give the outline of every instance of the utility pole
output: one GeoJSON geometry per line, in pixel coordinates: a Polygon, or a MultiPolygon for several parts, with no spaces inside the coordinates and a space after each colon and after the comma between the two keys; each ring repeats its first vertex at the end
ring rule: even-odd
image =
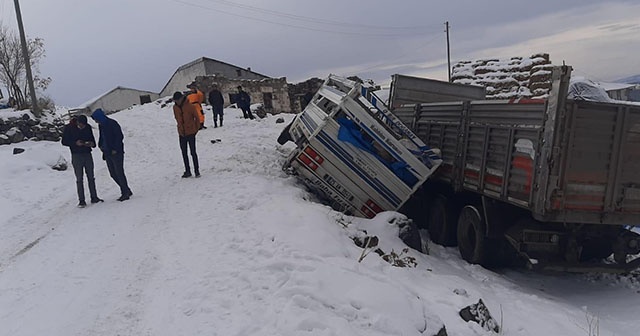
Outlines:
{"type": "Polygon", "coordinates": [[[31,68],[30,60],[28,50],[26,38],[24,30],[20,8],[18,0],[14,0],[16,13],[22,48],[22,51],[26,69],[27,81],[29,86],[31,102],[32,102],[32,111],[37,118],[41,117],[40,116],[40,112],[37,104],[37,100],[35,90],[31,68]]]}
{"type": "Polygon", "coordinates": [[[448,81],[451,82],[451,70],[450,51],[449,32],[449,23],[447,20],[445,23],[446,30],[445,28],[446,35],[447,49],[447,55],[448,73],[448,81]]]}

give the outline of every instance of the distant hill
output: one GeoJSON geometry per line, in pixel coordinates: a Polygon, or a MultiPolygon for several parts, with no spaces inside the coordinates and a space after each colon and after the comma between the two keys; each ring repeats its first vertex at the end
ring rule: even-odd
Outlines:
{"type": "Polygon", "coordinates": [[[615,81],[615,82],[620,83],[636,84],[640,84],[640,74],[639,74],[637,75],[636,75],[620,79],[615,81]]]}

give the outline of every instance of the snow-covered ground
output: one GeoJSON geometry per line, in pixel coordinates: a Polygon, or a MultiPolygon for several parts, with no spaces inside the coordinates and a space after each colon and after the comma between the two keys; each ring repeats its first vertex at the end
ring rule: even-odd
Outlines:
{"type": "MultiPolygon", "coordinates": [[[[417,267],[394,267],[372,252],[359,262],[362,252],[349,237],[363,228],[379,237],[384,252],[401,252],[404,246],[396,235],[398,230],[387,222],[402,215],[386,212],[371,220],[346,217],[317,202],[294,177],[288,176],[279,168],[293,145],[279,146],[275,140],[285,124],[276,124],[274,115],[258,121],[242,120],[240,110],[226,109],[224,127],[203,129],[197,136],[202,178],[180,179],[183,170],[171,104],[163,109],[155,102],[111,115],[122,125],[125,135],[125,169],[134,195],[130,201],[116,202],[119,193],[98,153],[94,153],[98,191],[105,202],[78,209],[73,171],[58,172],[48,167],[59,154],[70,160],[68,149],[55,142],[28,142],[0,147],[0,212],[0,335],[239,335],[434,335],[444,323],[449,335],[491,335],[477,324],[463,322],[457,311],[482,299],[502,327],[502,335],[588,335],[589,326],[599,325],[599,335],[637,335],[640,328],[640,284],[635,276],[539,274],[513,270],[498,274],[462,261],[456,249],[430,245],[431,255],[408,251],[417,263],[417,267]],[[26,148],[23,154],[11,155],[13,147],[26,148]]],[[[211,112],[207,114],[207,125],[211,125],[211,112]]],[[[287,124],[292,117],[284,114],[287,124]]]]}

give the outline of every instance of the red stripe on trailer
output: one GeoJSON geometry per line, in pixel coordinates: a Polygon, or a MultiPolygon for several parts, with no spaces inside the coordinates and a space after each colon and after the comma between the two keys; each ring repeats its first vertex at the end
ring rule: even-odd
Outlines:
{"type": "Polygon", "coordinates": [[[520,98],[513,98],[509,99],[509,101],[510,104],[544,104],[546,100],[542,99],[538,99],[520,98]]]}

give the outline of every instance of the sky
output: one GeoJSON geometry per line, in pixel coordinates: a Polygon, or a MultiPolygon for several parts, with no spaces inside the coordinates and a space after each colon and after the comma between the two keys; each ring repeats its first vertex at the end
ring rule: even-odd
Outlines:
{"type": "MultiPolygon", "coordinates": [[[[178,67],[202,56],[213,58],[273,77],[287,77],[289,82],[296,83],[312,77],[324,78],[330,73],[359,76],[384,84],[389,82],[391,74],[398,73],[447,80],[445,21],[450,23],[451,61],[527,56],[540,52],[550,53],[552,63],[573,65],[576,74],[601,81],[610,81],[640,73],[640,60],[632,55],[640,55],[640,5],[639,1],[554,0],[522,1],[502,0],[484,1],[464,0],[440,1],[406,0],[400,2],[383,0],[359,1],[328,0],[322,1],[270,0],[84,0],[34,1],[22,0],[21,7],[27,35],[44,38],[47,55],[41,66],[41,73],[54,79],[47,93],[60,105],[76,106],[117,86],[123,86],[158,92],[178,67]]],[[[17,28],[12,0],[0,0],[0,22],[17,28]]]]}
{"type": "MultiPolygon", "coordinates": [[[[0,336],[138,335],[171,336],[277,335],[432,336],[444,325],[449,335],[493,335],[474,323],[461,320],[458,311],[482,299],[498,324],[503,328],[501,335],[518,336],[541,335],[583,336],[588,335],[635,335],[639,327],[640,272],[623,276],[584,274],[542,274],[516,269],[494,272],[462,261],[457,249],[429,244],[429,255],[407,248],[398,237],[398,224],[407,218],[395,212],[383,212],[371,220],[347,217],[318,202],[295,176],[286,175],[280,168],[295,144],[278,145],[275,138],[294,115],[269,116],[254,121],[245,120],[238,109],[226,109],[224,127],[201,130],[196,138],[202,178],[179,178],[183,171],[172,107],[151,102],[110,116],[121,124],[125,137],[125,172],[134,195],[126,202],[116,202],[119,192],[98,152],[93,153],[98,195],[106,201],[78,209],[73,170],[56,171],[49,168],[61,157],[70,162],[70,151],[57,142],[32,141],[0,146],[0,233],[0,336]],[[415,267],[394,267],[369,250],[364,251],[353,243],[352,237],[365,237],[364,231],[379,238],[378,247],[385,253],[415,258],[415,267]],[[11,154],[14,147],[26,149],[20,155],[11,154]],[[286,123],[274,122],[282,116],[286,123]],[[210,139],[222,139],[213,145],[210,139]]],[[[0,119],[23,114],[8,109],[0,111],[0,119]]]]}

